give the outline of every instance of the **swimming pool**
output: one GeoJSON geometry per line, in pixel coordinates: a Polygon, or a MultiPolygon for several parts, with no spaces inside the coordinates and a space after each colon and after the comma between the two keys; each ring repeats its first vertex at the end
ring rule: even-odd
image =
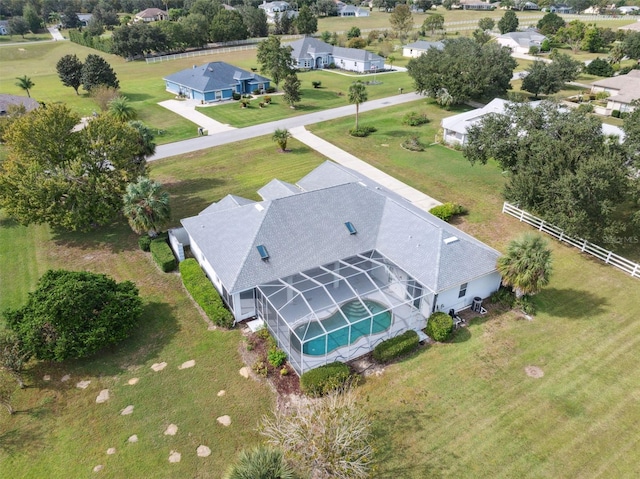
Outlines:
{"type": "Polygon", "coordinates": [[[311,321],[298,326],[294,330],[296,334],[291,333],[291,346],[300,352],[300,342],[297,337],[302,339],[303,346],[301,351],[305,354],[315,356],[323,355],[343,346],[353,343],[363,336],[383,332],[390,327],[392,320],[392,315],[386,306],[371,300],[351,300],[341,305],[340,309],[344,316],[337,310],[333,315],[321,320],[322,326],[317,321],[311,321]],[[326,335],[321,327],[327,331],[326,335]],[[306,342],[306,338],[313,338],[306,342]]]}

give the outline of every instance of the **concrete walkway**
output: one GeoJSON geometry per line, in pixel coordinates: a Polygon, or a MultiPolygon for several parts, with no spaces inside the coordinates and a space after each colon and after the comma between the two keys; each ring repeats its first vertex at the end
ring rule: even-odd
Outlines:
{"type": "Polygon", "coordinates": [[[54,41],[64,41],[65,39],[58,29],[54,27],[47,27],[47,29],[51,35],[54,41]]]}
{"type": "Polygon", "coordinates": [[[298,140],[339,164],[354,170],[377,182],[388,189],[410,201],[414,205],[428,212],[433,207],[442,203],[409,186],[327,141],[306,130],[304,126],[291,128],[290,133],[298,140]]]}
{"type": "Polygon", "coordinates": [[[191,100],[165,100],[167,101],[160,102],[159,105],[187,119],[207,131],[208,135],[213,135],[219,133],[237,129],[227,124],[224,124],[213,119],[197,111],[195,107],[198,103],[191,100]]]}

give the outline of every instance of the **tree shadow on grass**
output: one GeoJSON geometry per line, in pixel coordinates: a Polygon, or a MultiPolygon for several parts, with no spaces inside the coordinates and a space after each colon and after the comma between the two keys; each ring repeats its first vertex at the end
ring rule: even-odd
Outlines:
{"type": "Polygon", "coordinates": [[[52,239],[56,246],[84,250],[101,249],[106,248],[112,253],[120,253],[126,251],[131,251],[138,248],[137,242],[137,238],[123,219],[108,226],[98,227],[88,232],[55,230],[52,231],[52,239]]]}
{"type": "Polygon", "coordinates": [[[131,93],[123,92],[123,94],[129,101],[134,102],[141,102],[149,99],[153,97],[152,96],[148,94],[144,93],[131,93]]]}
{"type": "Polygon", "coordinates": [[[599,296],[589,291],[572,289],[546,288],[543,291],[534,297],[537,313],[543,313],[551,316],[572,319],[588,319],[601,314],[605,312],[608,301],[605,296],[599,296]]]}
{"type": "MultiPolygon", "coordinates": [[[[23,452],[28,449],[37,449],[43,446],[40,434],[36,433],[35,428],[28,428],[20,427],[18,428],[10,429],[0,434],[0,451],[1,451],[10,456],[23,452]]],[[[16,411],[16,414],[20,414],[23,411],[16,411]]]]}
{"type": "Polygon", "coordinates": [[[28,372],[31,379],[27,384],[42,389],[67,390],[75,388],[78,381],[91,377],[112,376],[120,374],[127,368],[143,364],[156,356],[167,344],[171,342],[180,329],[172,307],[166,303],[152,302],[145,305],[139,324],[130,337],[119,343],[108,347],[88,358],[75,360],[70,360],[58,363],[42,361],[34,365],[28,372]],[[71,379],[65,382],[60,382],[63,375],[70,375],[71,379]],[[52,376],[49,381],[42,380],[45,375],[52,376]]]}
{"type": "Polygon", "coordinates": [[[169,183],[165,183],[166,190],[170,193],[171,197],[172,217],[174,223],[183,218],[196,215],[206,208],[214,201],[220,201],[220,197],[214,198],[210,200],[204,195],[198,194],[208,192],[216,188],[220,188],[226,184],[226,180],[219,178],[197,178],[169,183]]]}

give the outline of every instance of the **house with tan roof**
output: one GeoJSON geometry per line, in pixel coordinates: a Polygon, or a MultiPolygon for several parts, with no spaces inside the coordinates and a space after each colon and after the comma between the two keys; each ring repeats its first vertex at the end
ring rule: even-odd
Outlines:
{"type": "Polygon", "coordinates": [[[157,21],[168,20],[169,16],[167,12],[163,10],[156,8],[148,8],[136,14],[134,18],[134,22],[153,22],[157,21]]]}
{"type": "Polygon", "coordinates": [[[630,104],[635,100],[640,100],[640,70],[633,70],[625,75],[621,75],[596,81],[592,83],[592,93],[605,92],[609,93],[609,95],[606,109],[606,113],[610,115],[612,111],[617,110],[621,112],[630,112],[636,108],[630,104]]]}

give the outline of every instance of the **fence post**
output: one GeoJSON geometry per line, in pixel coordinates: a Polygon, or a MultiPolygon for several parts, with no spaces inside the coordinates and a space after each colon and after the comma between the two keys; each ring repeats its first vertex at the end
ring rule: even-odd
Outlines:
{"type": "Polygon", "coordinates": [[[522,222],[523,220],[525,211],[523,210],[519,210],[520,212],[520,216],[519,221],[522,222]]]}
{"type": "Polygon", "coordinates": [[[583,245],[581,249],[582,252],[584,252],[587,244],[587,240],[583,240],[583,245]]]}
{"type": "Polygon", "coordinates": [[[632,273],[632,277],[637,275],[636,274],[638,273],[638,268],[639,270],[640,265],[636,264],[632,273]]]}
{"type": "Polygon", "coordinates": [[[544,227],[544,220],[542,220],[538,229],[540,230],[538,231],[543,231],[544,227]]]}
{"type": "Polygon", "coordinates": [[[610,250],[605,261],[606,264],[608,264],[610,260],[612,253],[610,250]]]}

